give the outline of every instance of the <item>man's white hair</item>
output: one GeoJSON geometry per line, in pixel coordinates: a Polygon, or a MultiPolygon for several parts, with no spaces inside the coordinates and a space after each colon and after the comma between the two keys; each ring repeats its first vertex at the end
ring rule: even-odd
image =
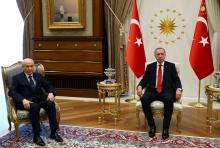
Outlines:
{"type": "Polygon", "coordinates": [[[27,65],[26,64],[26,63],[31,62],[34,64],[34,63],[33,59],[29,58],[25,58],[24,60],[23,58],[22,65],[23,66],[27,65]]]}

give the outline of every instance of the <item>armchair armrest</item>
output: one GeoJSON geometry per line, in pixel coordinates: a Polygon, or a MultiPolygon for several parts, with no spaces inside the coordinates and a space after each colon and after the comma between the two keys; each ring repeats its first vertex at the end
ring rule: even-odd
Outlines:
{"type": "Polygon", "coordinates": [[[180,99],[175,101],[176,102],[182,104],[182,102],[181,97],[180,99]]]}
{"type": "Polygon", "coordinates": [[[15,105],[15,103],[12,97],[8,96],[8,102],[10,106],[9,113],[11,115],[9,115],[12,120],[17,121],[17,113],[15,105]]]}

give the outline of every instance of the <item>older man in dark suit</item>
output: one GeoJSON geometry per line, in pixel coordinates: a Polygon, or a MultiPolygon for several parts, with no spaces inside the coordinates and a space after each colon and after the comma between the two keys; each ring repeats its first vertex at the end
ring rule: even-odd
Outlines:
{"type": "Polygon", "coordinates": [[[182,94],[182,87],[181,82],[177,73],[175,66],[175,64],[165,61],[166,53],[165,49],[163,48],[157,48],[154,52],[155,57],[157,61],[148,65],[147,67],[144,75],[137,87],[137,94],[141,97],[141,101],[144,113],[146,118],[147,118],[149,129],[149,137],[153,137],[155,136],[156,128],[153,117],[152,112],[150,105],[152,101],[158,100],[162,101],[164,104],[164,118],[163,125],[162,138],[166,140],[169,136],[169,129],[171,118],[173,111],[173,103],[176,97],[176,99],[180,99],[182,94]],[[145,87],[146,88],[146,92],[142,95],[142,91],[145,87]]]}
{"type": "Polygon", "coordinates": [[[34,137],[33,138],[33,142],[37,144],[37,145],[44,146],[45,144],[41,137],[40,136],[40,125],[39,121],[40,115],[39,117],[40,108],[43,108],[47,113],[49,120],[51,131],[51,133],[50,138],[56,140],[57,142],[61,142],[64,140],[58,135],[57,131],[58,127],[58,123],[56,117],[55,98],[55,90],[53,86],[47,81],[38,73],[34,73],[34,61],[31,59],[27,58],[25,59],[24,59],[22,64],[23,68],[23,72],[19,74],[14,76],[12,80],[12,86],[10,89],[9,94],[14,100],[16,104],[16,109],[28,110],[30,114],[30,120],[32,125],[34,137]],[[46,97],[44,90],[49,93],[46,97]]]}

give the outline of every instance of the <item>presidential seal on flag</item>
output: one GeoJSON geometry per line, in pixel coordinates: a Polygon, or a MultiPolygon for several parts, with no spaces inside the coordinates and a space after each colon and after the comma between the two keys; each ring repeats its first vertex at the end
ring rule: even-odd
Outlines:
{"type": "Polygon", "coordinates": [[[184,18],[183,13],[182,13],[175,9],[171,9],[167,8],[168,9],[160,9],[159,12],[154,13],[154,14],[151,18],[149,24],[150,34],[153,39],[161,46],[174,44],[180,40],[184,36],[186,27],[187,27],[186,23],[186,19],[184,18]]]}

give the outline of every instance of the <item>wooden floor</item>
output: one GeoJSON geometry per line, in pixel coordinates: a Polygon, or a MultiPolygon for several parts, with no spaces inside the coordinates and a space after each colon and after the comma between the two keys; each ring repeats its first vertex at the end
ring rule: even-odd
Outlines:
{"type": "MultiPolygon", "coordinates": [[[[135,105],[126,103],[121,103],[121,116],[120,120],[116,126],[112,117],[112,116],[108,115],[105,117],[105,121],[101,124],[98,124],[98,116],[99,106],[98,102],[87,102],[67,100],[56,100],[60,106],[61,110],[61,124],[78,126],[87,127],[105,128],[114,129],[134,131],[140,131],[147,132],[146,128],[144,124],[144,114],[141,115],[141,127],[139,128],[136,127],[137,123],[135,111],[135,105]]],[[[199,136],[200,137],[216,137],[220,138],[220,123],[216,123],[213,128],[213,132],[210,134],[208,128],[206,124],[206,108],[196,108],[188,107],[183,109],[183,113],[181,125],[181,132],[177,132],[175,124],[177,120],[172,119],[170,130],[170,134],[177,135],[199,136]]],[[[156,119],[157,132],[161,132],[162,128],[162,120],[156,119]]],[[[220,110],[215,111],[220,113],[220,110]]]]}

